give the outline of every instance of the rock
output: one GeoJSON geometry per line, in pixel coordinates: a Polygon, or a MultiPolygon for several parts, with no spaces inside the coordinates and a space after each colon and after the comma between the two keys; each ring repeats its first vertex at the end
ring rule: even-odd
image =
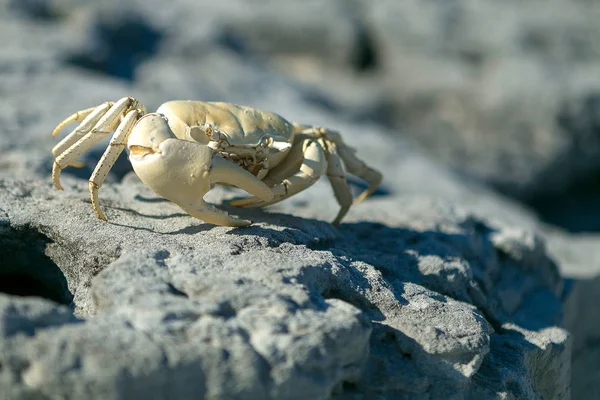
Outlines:
{"type": "MultiPolygon", "coordinates": [[[[276,63],[282,54],[291,60],[287,64],[313,65],[295,74],[293,68],[286,71],[303,80],[312,82],[336,108],[361,114],[360,110],[377,105],[386,112],[370,113],[371,117],[394,126],[399,133],[416,141],[437,159],[470,176],[492,184],[503,192],[527,201],[563,193],[576,182],[593,182],[600,172],[598,128],[600,80],[595,72],[600,61],[597,43],[600,32],[596,23],[600,8],[583,2],[566,7],[560,2],[543,3],[527,2],[520,4],[517,13],[514,4],[489,1],[475,2],[407,2],[383,1],[377,2],[359,1],[355,4],[357,27],[368,40],[361,43],[372,55],[373,67],[356,75],[349,65],[345,69],[332,67],[338,63],[334,56],[289,45],[295,52],[272,51],[276,63]],[[308,74],[312,79],[302,78],[308,74]]],[[[331,26],[330,39],[343,30],[335,22],[331,26]]],[[[301,41],[298,34],[290,43],[301,41]]],[[[293,22],[295,15],[286,15],[293,22]]]]}
{"type": "MultiPolygon", "coordinates": [[[[3,381],[16,397],[34,394],[59,397],[71,392],[108,398],[165,394],[186,398],[199,393],[217,398],[256,397],[287,398],[322,398],[374,394],[480,398],[481,393],[509,393],[531,398],[554,393],[554,399],[568,396],[569,336],[560,327],[560,280],[540,241],[521,232],[492,226],[444,206],[389,196],[374,201],[387,223],[365,222],[369,207],[360,208],[339,230],[320,220],[279,213],[250,212],[256,224],[246,229],[211,227],[182,213],[173,205],[157,200],[132,174],[121,184],[109,185],[101,191],[102,204],[111,222],[105,224],[92,214],[84,181],[64,176],[65,192],[55,192],[48,183],[2,180],[0,201],[10,224],[0,242],[3,247],[14,231],[46,236],[47,246],[41,249],[63,273],[74,299],[75,313],[86,320],[66,320],[61,326],[40,326],[33,336],[13,335],[4,338],[3,381]],[[504,344],[494,351],[496,342],[511,341],[512,356],[503,355],[504,344]],[[23,381],[11,380],[16,373],[23,381]],[[512,377],[526,372],[515,382],[512,377]],[[95,343],[103,343],[101,353],[95,343]]],[[[5,309],[37,307],[28,300],[5,298],[5,309]]],[[[228,190],[215,190],[211,198],[219,202],[236,194],[228,190]]],[[[29,259],[9,260],[9,264],[28,265],[29,259]]],[[[32,280],[44,272],[38,269],[27,271],[32,280]]],[[[313,192],[313,201],[320,199],[318,189],[313,192]]],[[[65,306],[56,306],[64,314],[65,306]]]]}
{"type": "Polygon", "coordinates": [[[597,251],[600,247],[600,236],[593,234],[570,235],[552,230],[545,233],[548,238],[548,247],[555,259],[560,262],[562,272],[567,278],[567,285],[564,296],[565,308],[565,325],[573,335],[572,394],[574,399],[581,399],[594,398],[600,395],[600,382],[597,378],[600,374],[600,359],[598,355],[600,339],[600,308],[596,306],[600,301],[600,256],[597,251]]]}
{"type": "MultiPolygon", "coordinates": [[[[2,308],[2,315],[0,329],[3,338],[9,338],[19,335],[26,337],[31,337],[41,331],[79,322],[79,320],[73,316],[72,311],[67,307],[60,307],[50,301],[44,301],[38,298],[27,301],[18,301],[16,297],[11,297],[4,294],[0,294],[0,301],[2,308]]],[[[34,275],[37,273],[32,271],[29,275],[34,275]]],[[[32,293],[31,297],[40,293],[32,293]]]]}
{"type": "Polygon", "coordinates": [[[600,34],[594,21],[599,11],[597,7],[589,8],[583,3],[566,9],[558,2],[542,5],[531,2],[521,4],[517,13],[513,5],[490,2],[431,3],[426,7],[412,3],[379,2],[376,6],[368,8],[375,42],[381,45],[381,53],[387,56],[382,64],[386,95],[393,104],[390,108],[402,133],[417,141],[438,159],[471,176],[490,183],[502,192],[530,203],[549,221],[572,230],[597,230],[599,226],[593,200],[598,198],[597,178],[599,174],[598,95],[600,91],[600,81],[594,72],[600,60],[594,38],[600,34]]]}
{"type": "MultiPolygon", "coordinates": [[[[568,398],[571,343],[562,321],[563,283],[542,239],[535,234],[538,220],[525,209],[473,182],[467,182],[429,159],[410,142],[373,123],[362,100],[355,103],[361,117],[350,119],[309,97],[315,90],[276,72],[299,52],[317,49],[325,62],[340,66],[365,49],[357,10],[348,10],[345,2],[334,2],[315,15],[312,2],[305,7],[258,2],[253,10],[238,3],[194,3],[181,0],[175,4],[128,2],[117,13],[112,2],[83,3],[76,0],[57,0],[49,2],[8,2],[10,12],[18,11],[20,17],[1,26],[22,43],[0,58],[0,89],[4,102],[0,115],[0,250],[0,392],[12,398],[244,398],[313,399],[390,398],[568,398]],[[328,223],[338,210],[326,181],[266,211],[238,211],[222,203],[241,193],[217,187],[206,198],[256,222],[245,230],[210,226],[185,215],[177,206],[156,197],[132,173],[124,157],[100,191],[101,205],[111,222],[103,223],[91,211],[86,182],[106,142],[94,147],[84,158],[83,170],[67,169],[62,178],[65,192],[53,190],[50,181],[52,128],[71,112],[131,94],[153,109],[166,100],[181,98],[233,101],[278,112],[290,119],[339,129],[362,158],[385,173],[385,182],[372,199],[352,208],[344,224],[336,228],[328,223]],[[245,23],[247,13],[259,10],[266,22],[287,10],[296,15],[296,25],[278,21],[272,25],[245,23]],[[289,34],[265,43],[265,35],[280,24],[289,27],[289,34]],[[199,20],[194,7],[204,7],[202,17],[213,12],[216,18],[199,20]],[[291,52],[270,66],[267,54],[282,56],[283,50],[291,52]],[[305,42],[283,47],[302,32],[305,42]]],[[[360,190],[362,183],[351,179],[353,190],[360,190]]]]}

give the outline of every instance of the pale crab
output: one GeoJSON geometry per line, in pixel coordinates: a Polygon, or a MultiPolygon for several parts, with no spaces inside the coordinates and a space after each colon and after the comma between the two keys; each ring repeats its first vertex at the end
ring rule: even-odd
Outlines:
{"type": "Polygon", "coordinates": [[[212,224],[230,226],[248,226],[251,221],[233,217],[203,200],[204,195],[216,184],[231,185],[242,189],[253,196],[229,202],[233,206],[253,208],[271,205],[298,193],[312,185],[323,173],[328,176],[341,209],[332,223],[338,225],[351,206],[365,199],[379,186],[383,175],[368,166],[355,156],[355,150],[346,145],[338,132],[318,127],[291,123],[277,114],[222,102],[172,101],[162,104],[155,113],[147,113],[145,107],[132,97],[126,97],[114,102],[109,102],[74,113],[59,124],[52,133],[54,137],[67,125],[73,122],[81,122],[74,130],[53,148],[54,162],[52,172],[52,181],[57,189],[62,190],[59,178],[64,167],[81,164],[75,160],[93,145],[114,131],[108,147],[98,163],[89,180],[89,189],[93,208],[99,218],[107,220],[99,206],[98,192],[111,168],[124,148],[128,148],[129,160],[136,174],[152,191],[178,205],[189,215],[212,224]],[[366,181],[369,187],[353,201],[351,191],[346,180],[342,163],[348,171],[366,181]]]}

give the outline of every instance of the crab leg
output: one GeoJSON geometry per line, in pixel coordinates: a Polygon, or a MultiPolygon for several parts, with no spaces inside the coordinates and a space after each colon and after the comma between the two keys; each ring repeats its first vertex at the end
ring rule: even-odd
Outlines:
{"type": "Polygon", "coordinates": [[[339,156],[342,160],[348,172],[364,180],[369,184],[368,188],[361,193],[353,202],[354,205],[358,204],[374,192],[381,183],[382,179],[382,174],[368,166],[355,155],[355,150],[344,143],[339,132],[317,127],[308,127],[304,125],[295,124],[294,127],[299,133],[310,134],[314,137],[324,137],[328,143],[332,142],[336,145],[339,156]]]}
{"type": "Polygon", "coordinates": [[[75,143],[56,158],[54,162],[52,173],[52,181],[57,189],[62,190],[60,183],[60,172],[65,168],[84,152],[111,132],[113,124],[116,122],[122,113],[131,108],[136,101],[132,98],[126,97],[118,101],[102,116],[97,124],[87,133],[75,143]]]}
{"type": "Polygon", "coordinates": [[[347,213],[351,206],[353,201],[352,194],[345,175],[341,160],[337,152],[337,147],[334,142],[326,141],[322,144],[326,150],[327,162],[327,175],[332,187],[337,201],[341,207],[336,217],[332,223],[334,225],[338,225],[347,213]]]}
{"type": "Polygon", "coordinates": [[[78,111],[66,118],[56,126],[52,133],[52,137],[55,137],[64,127],[73,122],[77,121],[77,122],[81,121],[89,115],[92,111],[109,103],[104,103],[103,105],[91,107],[87,109],[78,111]]]}
{"type": "Polygon", "coordinates": [[[356,156],[354,150],[343,143],[339,143],[338,148],[339,154],[348,172],[366,181],[369,185],[354,201],[354,205],[358,204],[374,192],[381,183],[382,179],[382,174],[368,166],[356,156]]]}
{"type": "Polygon", "coordinates": [[[274,186],[289,177],[295,174],[299,169],[304,157],[304,151],[302,147],[302,141],[295,142],[299,144],[293,146],[292,149],[284,161],[269,171],[269,172],[263,180],[264,183],[270,187],[274,186]]]}
{"type": "Polygon", "coordinates": [[[279,184],[271,188],[276,196],[270,201],[263,201],[256,197],[252,197],[233,201],[229,203],[234,206],[253,208],[263,207],[269,205],[274,204],[300,192],[311,186],[321,176],[326,172],[327,166],[325,155],[321,145],[312,139],[307,139],[300,145],[303,150],[304,157],[299,169],[295,174],[285,179],[279,184]]]}
{"type": "Polygon", "coordinates": [[[81,138],[93,127],[112,105],[112,103],[105,103],[92,109],[93,112],[87,113],[88,109],[74,114],[61,123],[53,132],[53,137],[68,123],[75,121],[80,121],[79,117],[85,115],[81,124],[68,135],[59,142],[52,150],[53,155],[57,157],[81,138]],[[71,117],[76,116],[76,119],[71,117]],[[69,121],[65,123],[68,119],[69,121]]]}
{"type": "Polygon", "coordinates": [[[89,188],[90,196],[93,208],[99,218],[105,221],[107,220],[105,216],[100,209],[98,192],[105,180],[108,173],[125,147],[129,135],[135,123],[141,116],[141,111],[137,109],[130,111],[123,119],[119,125],[110,141],[109,145],[99,161],[89,180],[89,188]]]}

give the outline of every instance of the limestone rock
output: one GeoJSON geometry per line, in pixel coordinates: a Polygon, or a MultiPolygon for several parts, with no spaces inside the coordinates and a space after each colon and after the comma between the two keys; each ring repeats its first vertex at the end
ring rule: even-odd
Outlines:
{"type": "MultiPolygon", "coordinates": [[[[13,39],[0,59],[0,290],[0,394],[12,398],[275,398],[279,399],[444,398],[568,398],[571,343],[563,324],[561,303],[565,288],[544,241],[535,232],[539,223],[527,210],[435,164],[412,144],[369,120],[376,86],[369,84],[347,115],[304,83],[318,76],[292,82],[281,70],[297,54],[313,49],[323,63],[348,71],[368,62],[359,12],[341,1],[331,2],[316,16],[313,1],[305,7],[266,1],[243,7],[246,2],[221,3],[180,0],[166,8],[163,2],[121,2],[118,11],[112,1],[0,2],[0,31],[13,39]],[[71,112],[131,94],[153,110],[164,101],[179,98],[232,101],[275,111],[292,120],[327,126],[341,131],[363,159],[384,172],[386,179],[373,198],[351,210],[344,224],[334,228],[328,223],[338,210],[326,180],[266,211],[239,211],[225,205],[240,192],[218,187],[206,199],[256,222],[247,229],[214,227],[185,215],[177,206],[156,197],[132,173],[124,156],[100,191],[101,205],[111,222],[103,223],[92,213],[86,182],[106,143],[101,143],[83,157],[83,170],[67,169],[63,175],[64,192],[55,191],[49,181],[53,127],[71,112]],[[270,29],[285,29],[286,34],[271,41],[270,29]],[[359,54],[359,63],[344,69],[343,63],[359,54]],[[279,20],[271,26],[264,24],[280,15],[292,18],[279,20]],[[246,17],[260,11],[254,24],[246,17]]],[[[298,71],[316,71],[308,61],[298,71]]],[[[351,179],[353,190],[360,190],[362,183],[351,179]]]]}
{"type": "MultiPolygon", "coordinates": [[[[170,396],[185,398],[201,395],[219,398],[317,398],[386,395],[480,398],[481,394],[519,394],[527,398],[568,396],[570,343],[567,333],[560,328],[560,294],[562,282],[538,239],[506,228],[494,228],[459,211],[415,200],[390,197],[376,201],[379,211],[389,213],[385,224],[360,221],[369,214],[367,206],[339,229],[317,219],[295,217],[293,209],[283,213],[250,212],[256,224],[244,229],[208,226],[180,212],[175,205],[157,200],[132,174],[122,184],[110,185],[100,193],[110,223],[99,221],[91,211],[84,182],[65,176],[65,192],[55,192],[48,183],[2,180],[0,198],[6,221],[0,243],[3,247],[16,232],[37,232],[45,245],[37,248],[64,274],[77,316],[46,324],[34,314],[69,315],[67,307],[56,305],[49,311],[24,312],[51,307],[47,302],[3,297],[4,313],[12,314],[4,340],[2,381],[16,398],[34,394],[62,396],[72,393],[103,398],[170,396]],[[20,326],[29,319],[35,334],[19,335],[20,326]]],[[[25,271],[32,282],[44,271],[25,267],[36,254],[14,254],[7,264],[25,271]]],[[[236,194],[224,189],[212,193],[213,200],[222,201],[236,194]]],[[[11,271],[3,271],[6,283],[13,279],[11,271]]]]}

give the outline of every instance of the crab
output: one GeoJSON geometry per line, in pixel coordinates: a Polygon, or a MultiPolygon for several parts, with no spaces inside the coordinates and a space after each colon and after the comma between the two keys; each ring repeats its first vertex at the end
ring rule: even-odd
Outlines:
{"type": "Polygon", "coordinates": [[[92,206],[99,219],[107,220],[100,207],[99,191],[108,173],[125,147],[133,169],[142,182],[158,195],[176,204],[191,216],[211,224],[240,227],[250,225],[251,221],[236,217],[204,201],[203,196],[216,184],[231,185],[242,189],[252,196],[231,201],[229,205],[248,208],[264,207],[286,199],[304,190],[313,184],[325,173],[329,179],[340,209],[332,224],[339,224],[353,204],[357,204],[374,192],[381,182],[382,175],[356,157],[355,150],[345,144],[338,132],[320,127],[293,123],[274,113],[223,102],[171,101],[163,104],[153,113],[147,113],[145,107],[135,98],[125,97],[115,102],[109,102],[74,113],[57,125],[52,134],[54,138],[69,123],[79,122],[78,126],[53,148],[52,182],[61,191],[60,172],[68,166],[82,166],[76,159],[92,146],[113,132],[109,145],[96,166],[89,180],[89,189],[92,206]],[[351,173],[367,182],[368,186],[357,198],[353,198],[344,173],[344,167],[351,173]]]}

